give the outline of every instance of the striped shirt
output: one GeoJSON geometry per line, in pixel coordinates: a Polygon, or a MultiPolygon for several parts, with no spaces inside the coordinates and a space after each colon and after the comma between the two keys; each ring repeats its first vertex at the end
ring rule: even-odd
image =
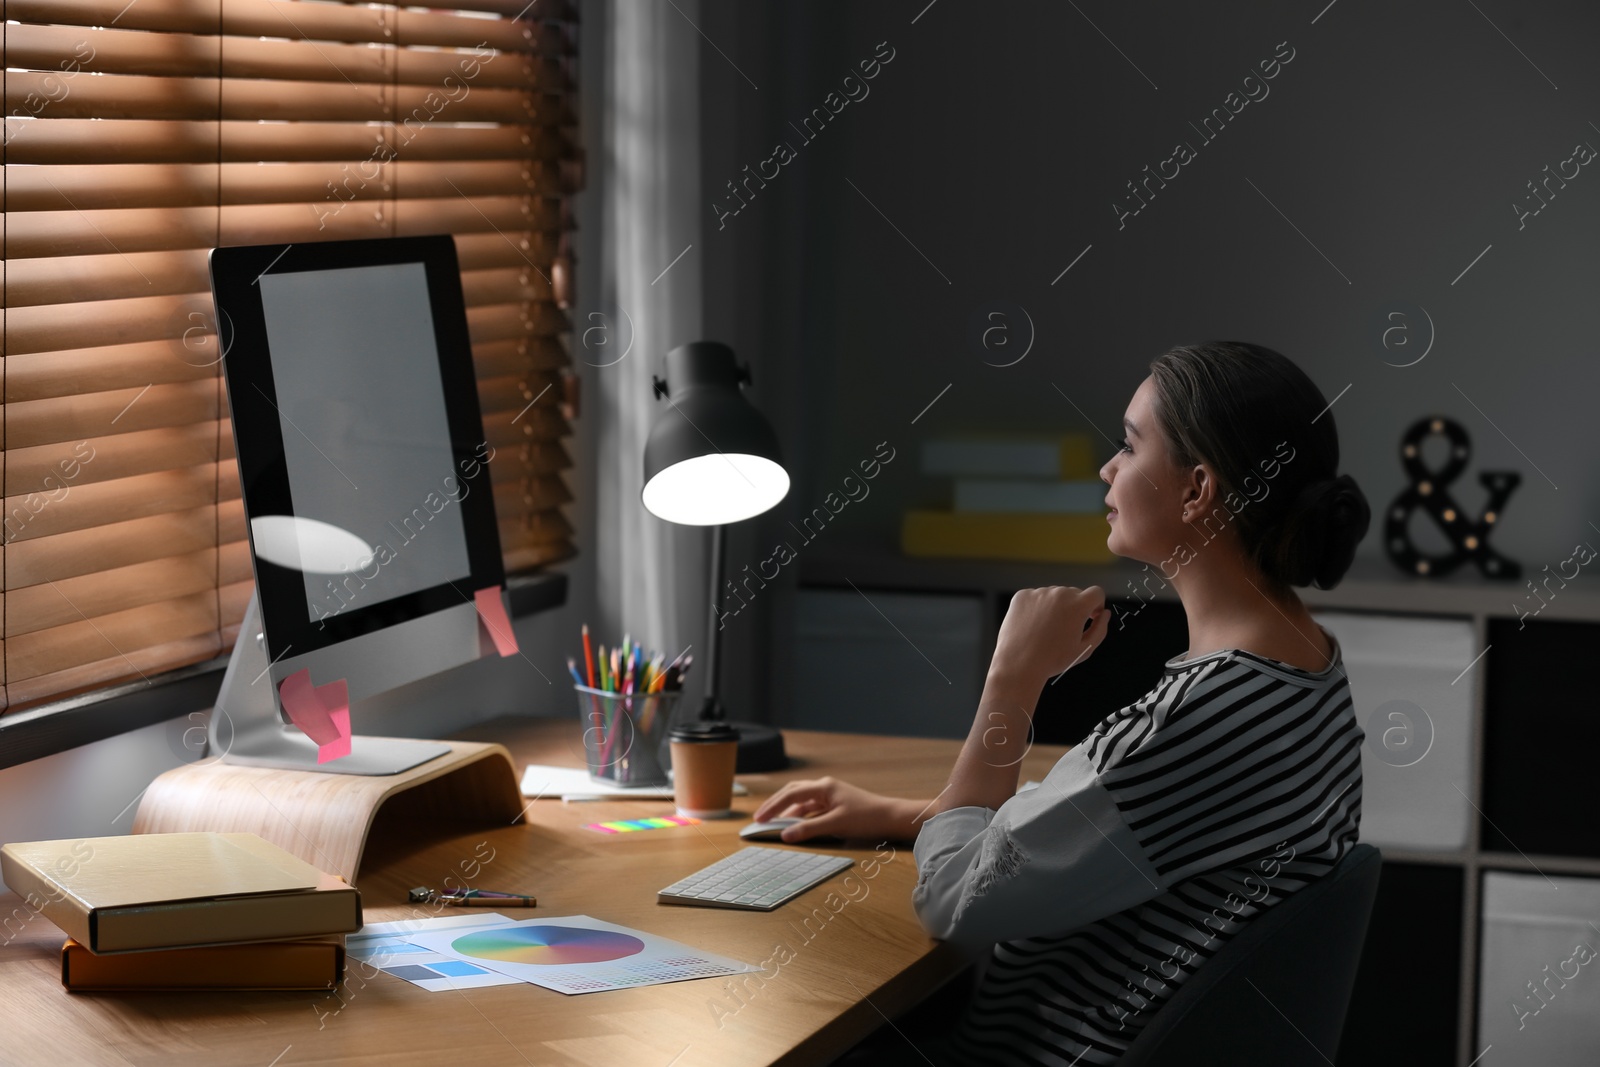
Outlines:
{"type": "Polygon", "coordinates": [[[1333,648],[1333,663],[1314,673],[1237,648],[1168,661],[1157,685],[1141,699],[1107,717],[1053,767],[1039,786],[1021,791],[996,810],[971,805],[941,812],[923,824],[913,850],[920,874],[912,902],[932,936],[990,951],[974,999],[940,1054],[959,1064],[1113,1064],[1181,983],[1252,918],[1328,871],[1357,840],[1361,801],[1360,730],[1336,639],[1324,629],[1333,648]]]}

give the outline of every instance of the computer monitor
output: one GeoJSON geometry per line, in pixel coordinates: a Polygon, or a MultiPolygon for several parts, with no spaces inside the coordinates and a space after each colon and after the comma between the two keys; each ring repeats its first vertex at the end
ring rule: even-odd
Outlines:
{"type": "Polygon", "coordinates": [[[362,774],[396,774],[449,751],[437,742],[354,736],[348,754],[334,759],[293,723],[308,692],[335,693],[342,679],[354,720],[362,718],[355,702],[491,654],[496,646],[479,618],[479,590],[503,602],[504,573],[488,466],[493,450],[484,436],[459,267],[452,236],[436,236],[218,248],[209,255],[211,276],[256,586],[227,669],[211,727],[212,751],[228,763],[362,774]]]}

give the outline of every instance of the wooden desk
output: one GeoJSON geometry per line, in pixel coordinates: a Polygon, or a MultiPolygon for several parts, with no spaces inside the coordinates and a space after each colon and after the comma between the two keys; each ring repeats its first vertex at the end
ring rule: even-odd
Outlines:
{"type": "MultiPolygon", "coordinates": [[[[877,849],[872,841],[827,849],[857,857],[849,896],[839,875],[771,913],[658,905],[656,890],[744,845],[736,834],[761,800],[786,781],[829,774],[882,793],[933,797],[944,785],[959,742],[790,731],[785,740],[799,765],[779,774],[741,776],[752,796],[735,800],[737,819],[615,836],[580,829],[589,822],[672,813],[670,802],[530,802],[526,824],[486,828],[450,824],[447,813],[380,812],[358,882],[369,923],[459,910],[406,904],[409,887],[470,879],[486,888],[535,891],[537,909],[504,909],[511,919],[582,914],[649,931],[765,967],[766,980],[711,979],[570,997],[526,984],[433,994],[353,962],[341,993],[257,993],[70,995],[59,984],[60,931],[41,917],[19,925],[15,895],[0,896],[0,914],[13,916],[0,944],[0,1061],[5,1064],[290,1067],[361,1064],[652,1067],[823,1064],[931,992],[961,966],[956,953],[924,934],[909,902],[916,875],[909,842],[877,849]]],[[[461,736],[505,743],[518,761],[582,766],[582,741],[575,722],[503,718],[461,736]]],[[[1022,761],[1022,779],[1040,779],[1066,749],[1039,745],[1022,761]]]]}

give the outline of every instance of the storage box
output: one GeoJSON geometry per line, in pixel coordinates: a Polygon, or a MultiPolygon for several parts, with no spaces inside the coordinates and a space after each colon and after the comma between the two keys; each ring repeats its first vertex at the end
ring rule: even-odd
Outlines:
{"type": "Polygon", "coordinates": [[[1456,851],[1466,846],[1470,805],[1469,760],[1476,670],[1462,674],[1477,654],[1470,620],[1315,611],[1312,616],[1339,640],[1358,722],[1367,734],[1362,746],[1363,789],[1360,839],[1378,846],[1456,851]]]}
{"type": "Polygon", "coordinates": [[[1491,1044],[1495,1049],[1485,1061],[1555,1067],[1592,1067],[1600,1058],[1600,932],[1595,921],[1600,915],[1600,879],[1489,871],[1483,874],[1477,1049],[1491,1044]]]}

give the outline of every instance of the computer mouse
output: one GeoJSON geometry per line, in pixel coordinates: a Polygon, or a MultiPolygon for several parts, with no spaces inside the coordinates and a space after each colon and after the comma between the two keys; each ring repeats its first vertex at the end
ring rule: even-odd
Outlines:
{"type": "Polygon", "coordinates": [[[740,830],[740,837],[747,840],[766,841],[780,840],[781,832],[786,828],[803,821],[799,818],[778,818],[763,822],[754,822],[740,830]]]}

